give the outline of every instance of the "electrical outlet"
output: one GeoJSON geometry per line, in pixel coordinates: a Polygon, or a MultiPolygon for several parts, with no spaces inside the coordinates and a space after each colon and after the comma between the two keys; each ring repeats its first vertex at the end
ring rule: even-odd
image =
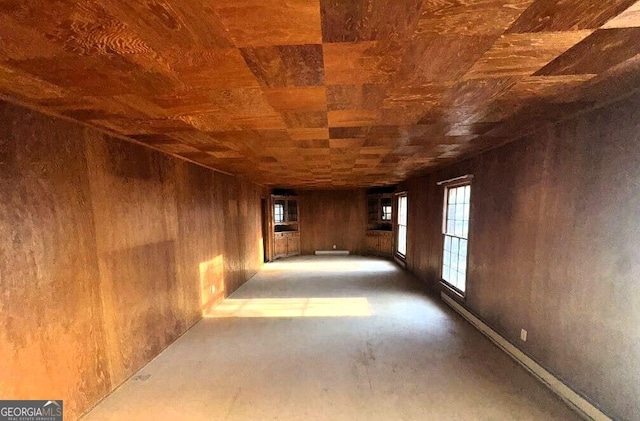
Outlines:
{"type": "Polygon", "coordinates": [[[526,342],[527,340],[527,331],[525,329],[521,329],[520,338],[523,342],[526,342]]]}
{"type": "Polygon", "coordinates": [[[338,247],[334,244],[333,247],[334,250],[338,247]]]}

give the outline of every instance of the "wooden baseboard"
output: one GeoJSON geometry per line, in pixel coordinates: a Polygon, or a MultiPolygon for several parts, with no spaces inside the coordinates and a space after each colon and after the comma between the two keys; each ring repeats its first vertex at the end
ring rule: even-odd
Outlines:
{"type": "Polygon", "coordinates": [[[570,406],[586,419],[601,421],[609,421],[612,419],[582,396],[573,390],[554,375],[520,350],[482,321],[453,298],[441,291],[441,296],[442,300],[463,317],[498,346],[537,378],[570,406]]]}

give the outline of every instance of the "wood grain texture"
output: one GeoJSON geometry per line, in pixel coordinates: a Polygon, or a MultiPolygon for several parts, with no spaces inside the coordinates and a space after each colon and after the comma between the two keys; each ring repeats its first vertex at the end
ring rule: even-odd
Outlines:
{"type": "Polygon", "coordinates": [[[507,31],[513,33],[542,32],[554,32],[571,31],[587,29],[594,29],[604,24],[610,19],[621,13],[637,0],[614,0],[603,2],[575,0],[536,0],[518,19],[507,31]]]}
{"type": "Polygon", "coordinates": [[[468,278],[465,305],[503,335],[586,397],[614,419],[633,418],[640,408],[639,387],[636,374],[640,368],[640,338],[636,327],[640,320],[639,284],[640,266],[635,257],[639,252],[640,231],[637,224],[638,186],[640,163],[638,120],[640,116],[640,95],[636,94],[627,99],[538,131],[521,140],[447,167],[425,176],[411,178],[404,184],[409,196],[409,238],[407,261],[410,270],[437,290],[441,266],[443,189],[436,182],[465,174],[473,174],[468,278]],[[520,328],[527,328],[529,336],[526,344],[519,340],[520,328]]]}
{"type": "Polygon", "coordinates": [[[291,45],[318,44],[322,43],[320,7],[316,1],[302,0],[267,0],[241,0],[231,4],[223,2],[215,2],[214,7],[222,25],[228,29],[237,47],[249,47],[279,45],[291,45]]]}
{"type": "Polygon", "coordinates": [[[513,0],[509,1],[495,0],[444,0],[440,1],[425,2],[422,9],[417,29],[418,33],[473,35],[499,35],[522,14],[525,9],[532,4],[534,0],[513,0]]]}
{"type": "Polygon", "coordinates": [[[309,191],[299,191],[300,245],[302,254],[312,254],[317,250],[331,250],[334,244],[339,250],[348,250],[353,254],[363,254],[365,250],[366,212],[366,192],[362,189],[357,190],[309,191]]]}
{"type": "Polygon", "coordinates": [[[240,50],[249,68],[261,84],[268,87],[289,86],[323,86],[323,64],[322,47],[319,43],[306,45],[246,48],[240,50]]]}
{"type": "Polygon", "coordinates": [[[633,4],[623,12],[614,18],[610,20],[604,25],[603,24],[602,29],[619,28],[640,27],[640,3],[637,2],[633,4]]]}
{"type": "Polygon", "coordinates": [[[58,396],[65,401],[65,412],[72,419],[112,389],[101,307],[100,278],[96,256],[96,245],[87,167],[83,151],[84,129],[17,108],[2,102],[0,106],[1,123],[0,154],[0,282],[2,289],[0,335],[3,345],[0,350],[0,393],[8,399],[36,399],[42,396],[58,396]]]}
{"type": "Polygon", "coordinates": [[[403,39],[412,33],[422,7],[420,0],[401,0],[394,2],[389,2],[382,0],[358,0],[354,1],[332,0],[320,0],[322,16],[322,29],[323,41],[327,43],[371,41],[385,41],[395,38],[403,39]]]}
{"type": "Polygon", "coordinates": [[[591,31],[573,31],[571,32],[528,34],[508,34],[503,36],[474,64],[465,77],[472,78],[507,77],[512,76],[529,76],[567,50],[591,34],[591,31]]]}
{"type": "Polygon", "coordinates": [[[441,0],[437,1],[243,0],[232,3],[166,0],[137,3],[80,1],[50,4],[5,2],[0,7],[0,96],[14,102],[136,140],[168,154],[272,187],[320,188],[389,185],[402,181],[402,176],[432,170],[472,154],[518,139],[529,131],[598,104],[639,89],[640,82],[633,76],[637,51],[637,6],[630,0],[441,0]],[[346,158],[338,160],[329,146],[327,131],[335,127],[369,128],[395,125],[395,134],[377,137],[372,130],[364,143],[356,142],[341,149],[346,158]],[[406,128],[425,125],[450,126],[433,132],[428,142],[407,143],[406,128]],[[280,130],[279,144],[264,145],[260,132],[280,130]],[[586,76],[545,83],[540,76],[586,76]],[[508,79],[514,89],[492,89],[487,86],[508,79]],[[475,123],[497,123],[489,130],[464,128],[475,123]],[[230,133],[222,144],[212,133],[230,133]],[[568,104],[558,115],[556,103],[568,104]],[[375,151],[366,148],[385,146],[375,151]]]}
{"type": "Polygon", "coordinates": [[[622,29],[615,29],[599,30],[570,49],[538,71],[535,75],[566,75],[589,74],[600,74],[617,65],[640,54],[640,28],[626,28],[622,29]]]}
{"type": "Polygon", "coordinates": [[[65,416],[74,419],[125,380],[196,322],[216,297],[211,294],[212,284],[228,295],[258,270],[262,260],[260,220],[260,187],[150,151],[141,146],[106,137],[93,130],[0,102],[2,134],[0,138],[0,247],[0,284],[5,293],[0,305],[3,316],[0,322],[0,379],[0,393],[9,399],[30,399],[53,395],[65,400],[65,416]]]}

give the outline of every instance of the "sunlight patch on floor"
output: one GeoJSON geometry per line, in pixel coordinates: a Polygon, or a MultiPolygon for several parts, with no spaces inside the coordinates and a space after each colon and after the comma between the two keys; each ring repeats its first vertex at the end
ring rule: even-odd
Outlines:
{"type": "Polygon", "coordinates": [[[265,298],[243,299],[226,299],[213,309],[206,317],[211,318],[239,317],[244,318],[260,317],[267,318],[314,317],[367,317],[373,315],[367,298],[363,297],[350,297],[348,298],[265,298]]]}
{"type": "Polygon", "coordinates": [[[262,270],[267,272],[276,271],[316,272],[341,272],[345,273],[362,272],[390,272],[398,269],[392,262],[371,260],[355,261],[352,259],[343,259],[337,258],[335,259],[324,259],[317,261],[294,261],[286,259],[269,263],[263,266],[262,270]]]}

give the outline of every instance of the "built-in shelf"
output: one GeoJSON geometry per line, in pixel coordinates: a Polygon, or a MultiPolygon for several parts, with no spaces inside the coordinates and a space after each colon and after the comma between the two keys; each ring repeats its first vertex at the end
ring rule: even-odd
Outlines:
{"type": "Polygon", "coordinates": [[[370,231],[376,230],[377,231],[391,231],[392,229],[393,208],[392,203],[392,193],[381,193],[379,194],[367,194],[367,229],[370,231]]]}
{"type": "Polygon", "coordinates": [[[300,254],[300,242],[298,208],[298,200],[297,196],[287,195],[272,195],[273,217],[273,258],[286,257],[300,254]]]}
{"type": "Polygon", "coordinates": [[[394,210],[393,203],[393,194],[389,192],[376,192],[367,194],[367,230],[365,238],[366,254],[388,257],[392,257],[393,247],[393,233],[392,235],[394,210]]]}

